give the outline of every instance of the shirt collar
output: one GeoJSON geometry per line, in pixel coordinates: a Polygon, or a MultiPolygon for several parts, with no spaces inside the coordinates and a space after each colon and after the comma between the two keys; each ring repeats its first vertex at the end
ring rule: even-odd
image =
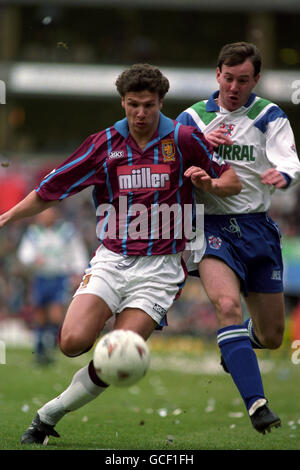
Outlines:
{"type": "MultiPolygon", "coordinates": [[[[209,112],[215,112],[220,110],[219,106],[216,102],[215,100],[218,98],[219,94],[219,90],[213,92],[209,98],[206,104],[206,111],[209,112]]],[[[239,109],[245,108],[249,108],[251,104],[252,104],[256,97],[256,94],[252,92],[246,104],[244,105],[240,108],[239,109]]]]}
{"type": "MultiPolygon", "coordinates": [[[[158,135],[160,139],[164,137],[173,131],[174,131],[175,128],[173,120],[167,117],[162,113],[160,111],[160,115],[158,129],[158,135]]],[[[114,127],[120,135],[121,134],[126,139],[129,134],[129,129],[127,117],[123,119],[119,121],[117,121],[114,125],[114,127]]]]}

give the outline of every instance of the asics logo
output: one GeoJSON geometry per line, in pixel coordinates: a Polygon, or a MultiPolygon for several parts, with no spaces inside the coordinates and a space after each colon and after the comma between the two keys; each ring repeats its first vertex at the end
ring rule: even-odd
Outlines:
{"type": "Polygon", "coordinates": [[[120,158],[124,156],[124,152],[121,150],[119,151],[111,151],[109,154],[109,159],[120,158]]]}

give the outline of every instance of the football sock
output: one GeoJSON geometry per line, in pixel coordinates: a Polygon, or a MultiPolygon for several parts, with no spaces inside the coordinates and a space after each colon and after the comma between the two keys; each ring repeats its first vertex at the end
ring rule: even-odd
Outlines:
{"type": "Polygon", "coordinates": [[[45,352],[44,341],[45,327],[43,326],[38,326],[34,329],[35,349],[35,353],[37,354],[38,358],[43,356],[45,352]]]}
{"type": "Polygon", "coordinates": [[[249,410],[256,400],[264,398],[264,393],[262,381],[257,359],[250,341],[247,328],[243,325],[232,325],[218,330],[218,345],[227,367],[244,401],[247,410],[249,410]]]}
{"type": "Polygon", "coordinates": [[[49,324],[41,326],[37,326],[34,330],[35,344],[34,348],[35,348],[36,357],[37,361],[45,359],[50,356],[51,356],[57,345],[57,340],[59,329],[60,328],[58,325],[49,324]]]}
{"type": "Polygon", "coordinates": [[[250,341],[254,349],[265,349],[265,346],[262,345],[255,334],[254,329],[253,323],[251,318],[249,318],[242,324],[247,328],[249,335],[250,341]]]}
{"type": "Polygon", "coordinates": [[[89,365],[84,367],[76,372],[68,388],[57,397],[47,403],[41,408],[38,411],[41,421],[45,423],[54,426],[67,412],[74,411],[93,400],[99,395],[106,390],[107,385],[98,379],[93,364],[92,360],[89,365]]]}
{"type": "Polygon", "coordinates": [[[49,336],[49,348],[55,349],[57,346],[58,340],[58,336],[60,329],[60,325],[52,323],[51,323],[47,325],[47,332],[49,336]]]}

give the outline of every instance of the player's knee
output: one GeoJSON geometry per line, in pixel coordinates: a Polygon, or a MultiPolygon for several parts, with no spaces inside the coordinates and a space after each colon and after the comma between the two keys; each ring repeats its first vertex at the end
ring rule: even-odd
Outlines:
{"type": "Polygon", "coordinates": [[[215,304],[219,321],[222,326],[227,326],[235,324],[242,324],[242,311],[241,306],[239,300],[234,297],[227,295],[220,296],[215,304]]]}
{"type": "Polygon", "coordinates": [[[262,341],[261,341],[265,348],[270,349],[277,349],[281,346],[283,339],[284,332],[284,328],[283,327],[279,327],[274,331],[275,330],[271,331],[270,330],[266,332],[261,336],[263,336],[262,341]]]}
{"type": "Polygon", "coordinates": [[[88,344],[84,338],[80,334],[76,334],[76,332],[67,332],[69,333],[64,333],[60,335],[59,340],[59,345],[60,349],[64,355],[72,357],[78,356],[88,351],[93,345],[88,344]]]}

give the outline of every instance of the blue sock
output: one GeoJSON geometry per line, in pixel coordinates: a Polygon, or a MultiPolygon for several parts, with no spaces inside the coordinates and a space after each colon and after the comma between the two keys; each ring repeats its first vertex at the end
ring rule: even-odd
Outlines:
{"type": "Polygon", "coordinates": [[[238,389],[248,411],[256,400],[264,398],[264,393],[262,381],[257,359],[250,341],[247,328],[243,325],[232,325],[218,330],[218,345],[227,367],[238,389]]]}
{"type": "Polygon", "coordinates": [[[243,327],[244,326],[247,328],[251,344],[254,349],[265,349],[265,348],[260,342],[255,334],[252,320],[253,319],[249,318],[243,323],[243,327]]]}
{"type": "Polygon", "coordinates": [[[34,331],[35,343],[35,351],[36,353],[39,357],[44,355],[45,351],[44,346],[44,341],[45,327],[43,326],[38,326],[40,327],[36,327],[34,331]]]}
{"type": "Polygon", "coordinates": [[[48,324],[46,329],[48,337],[48,348],[51,349],[55,349],[57,346],[58,338],[60,327],[60,325],[54,324],[48,324]]]}

